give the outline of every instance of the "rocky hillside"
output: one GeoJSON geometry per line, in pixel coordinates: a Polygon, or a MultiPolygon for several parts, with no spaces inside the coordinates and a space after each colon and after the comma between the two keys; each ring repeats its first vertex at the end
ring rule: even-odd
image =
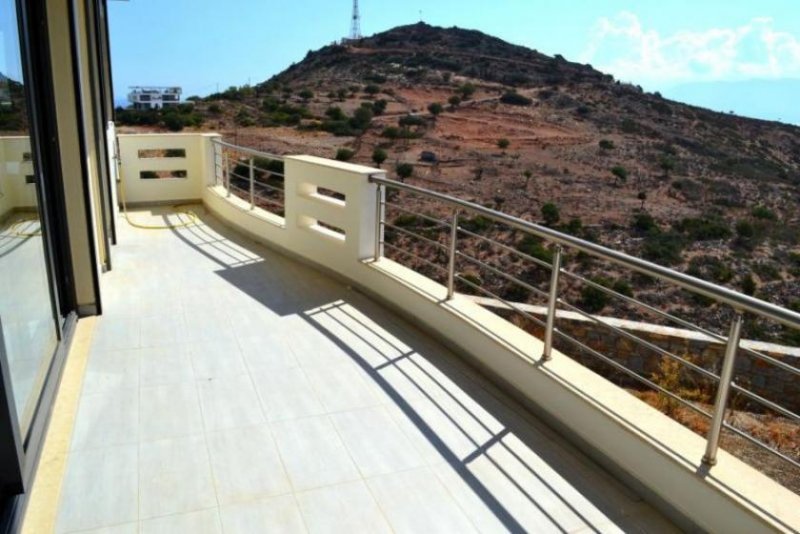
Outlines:
{"type": "MultiPolygon", "coordinates": [[[[271,79],[252,87],[234,88],[195,102],[193,110],[183,110],[185,123],[221,131],[240,143],[280,153],[307,153],[367,163],[379,160],[392,171],[410,172],[409,182],[462,197],[532,220],[539,221],[787,306],[800,307],[800,128],[723,114],[674,102],[619,81],[590,67],[510,44],[476,31],[417,24],[401,27],[355,42],[330,45],[309,55],[271,79]]],[[[725,324],[727,312],[699,305],[652,283],[597,265],[583,265],[577,255],[571,265],[597,280],[657,304],[666,304],[714,328],[725,324]]],[[[472,226],[519,242],[528,252],[547,258],[547,248],[474,220],[472,226]]],[[[523,300],[529,296],[475,271],[474,280],[508,298],[523,300]]],[[[778,328],[753,323],[747,335],[796,343],[800,341],[778,328]]],[[[573,297],[594,312],[622,311],[575,287],[573,297]]],[[[526,268],[500,251],[484,253],[505,270],[526,278],[526,268]]],[[[420,231],[422,221],[397,216],[396,222],[420,231]]],[[[437,207],[421,206],[435,214],[437,207]]]]}

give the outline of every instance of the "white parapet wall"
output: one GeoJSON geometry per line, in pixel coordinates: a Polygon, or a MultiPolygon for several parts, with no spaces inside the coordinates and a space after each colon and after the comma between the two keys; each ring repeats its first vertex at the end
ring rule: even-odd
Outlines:
{"type": "Polygon", "coordinates": [[[33,180],[34,171],[29,137],[25,136],[0,137],[0,222],[16,211],[32,211],[37,209],[37,195],[36,186],[33,180]]]}
{"type": "Polygon", "coordinates": [[[131,205],[194,201],[199,201],[206,183],[210,138],[219,137],[215,134],[122,134],[118,136],[119,142],[119,182],[118,194],[120,203],[131,205]]]}
{"type": "MultiPolygon", "coordinates": [[[[368,180],[372,175],[383,176],[382,170],[306,156],[285,157],[285,210],[283,218],[227,193],[217,169],[213,136],[191,137],[174,136],[175,140],[158,140],[158,146],[171,148],[182,139],[204,166],[201,179],[189,181],[184,189],[170,190],[154,180],[142,180],[135,189],[135,202],[163,202],[199,196],[210,211],[232,227],[261,242],[318,267],[362,289],[406,317],[485,370],[529,404],[535,412],[575,440],[589,454],[637,485],[648,498],[696,528],[713,532],[742,532],[795,531],[800,529],[800,497],[721,450],[716,467],[708,468],[701,464],[706,440],[556,350],[550,362],[538,363],[542,342],[462,295],[446,301],[446,288],[386,258],[375,259],[378,188],[368,180]],[[342,201],[320,193],[320,188],[345,195],[342,201]]],[[[138,147],[155,146],[153,138],[133,141],[132,136],[120,136],[120,143],[138,147]]],[[[132,174],[122,158],[123,180],[132,174]]]]}

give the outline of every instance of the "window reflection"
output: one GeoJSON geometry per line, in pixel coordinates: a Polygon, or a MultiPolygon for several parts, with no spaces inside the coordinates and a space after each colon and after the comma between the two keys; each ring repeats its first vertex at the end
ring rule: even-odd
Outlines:
{"type": "Polygon", "coordinates": [[[10,370],[14,401],[23,433],[27,433],[57,344],[57,333],[48,281],[48,273],[41,224],[35,163],[30,142],[30,133],[15,2],[7,0],[0,0],[0,326],[5,347],[0,347],[10,370]]]}

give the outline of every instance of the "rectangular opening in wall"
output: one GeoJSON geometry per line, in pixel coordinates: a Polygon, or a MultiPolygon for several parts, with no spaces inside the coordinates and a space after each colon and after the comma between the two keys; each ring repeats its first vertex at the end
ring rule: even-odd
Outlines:
{"type": "Polygon", "coordinates": [[[331,199],[342,203],[346,203],[346,196],[342,193],[321,187],[317,187],[317,193],[318,195],[327,199],[331,199]]]}
{"type": "Polygon", "coordinates": [[[140,179],[144,180],[157,179],[186,179],[188,175],[187,170],[169,170],[165,171],[140,171],[140,179]]]}
{"type": "Polygon", "coordinates": [[[28,162],[32,161],[32,153],[30,152],[24,152],[23,154],[22,161],[24,162],[28,162]]]}
{"type": "Polygon", "coordinates": [[[311,226],[312,230],[314,230],[324,235],[334,238],[338,240],[344,241],[346,237],[346,233],[345,230],[336,226],[317,220],[316,223],[311,226]]]}
{"type": "Polygon", "coordinates": [[[143,149],[138,151],[138,155],[139,159],[168,158],[186,158],[186,149],[172,148],[170,149],[143,149]]]}

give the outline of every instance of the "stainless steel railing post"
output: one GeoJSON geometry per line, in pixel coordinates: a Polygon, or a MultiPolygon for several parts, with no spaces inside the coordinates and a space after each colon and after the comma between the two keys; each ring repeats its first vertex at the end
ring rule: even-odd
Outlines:
{"type": "Polygon", "coordinates": [[[561,268],[563,249],[560,245],[557,245],[554,252],[549,292],[548,306],[544,339],[544,348],[541,360],[548,361],[552,358],[553,341],[558,299],[558,287],[561,268]]]}
{"type": "Polygon", "coordinates": [[[231,180],[230,176],[229,157],[227,153],[223,157],[223,169],[224,183],[226,190],[226,197],[230,197],[231,193],[230,186],[230,180],[231,180]]]}
{"type": "Polygon", "coordinates": [[[376,192],[376,215],[375,238],[374,261],[378,261],[384,254],[383,246],[385,223],[384,219],[385,215],[385,186],[381,185],[377,185],[376,192]]]}
{"type": "Polygon", "coordinates": [[[455,278],[456,256],[458,232],[459,211],[457,208],[453,213],[451,224],[451,232],[449,246],[448,271],[447,288],[447,300],[453,299],[454,294],[455,278]]]}
{"type": "Polygon", "coordinates": [[[254,178],[254,159],[250,157],[249,162],[249,187],[250,205],[250,209],[253,210],[255,206],[255,201],[254,178]]]}
{"type": "Polygon", "coordinates": [[[719,383],[711,425],[708,431],[706,452],[702,460],[706,465],[715,465],[721,432],[724,424],[726,407],[728,403],[735,366],[735,362],[740,343],[743,315],[737,311],[731,325],[719,383]]]}

